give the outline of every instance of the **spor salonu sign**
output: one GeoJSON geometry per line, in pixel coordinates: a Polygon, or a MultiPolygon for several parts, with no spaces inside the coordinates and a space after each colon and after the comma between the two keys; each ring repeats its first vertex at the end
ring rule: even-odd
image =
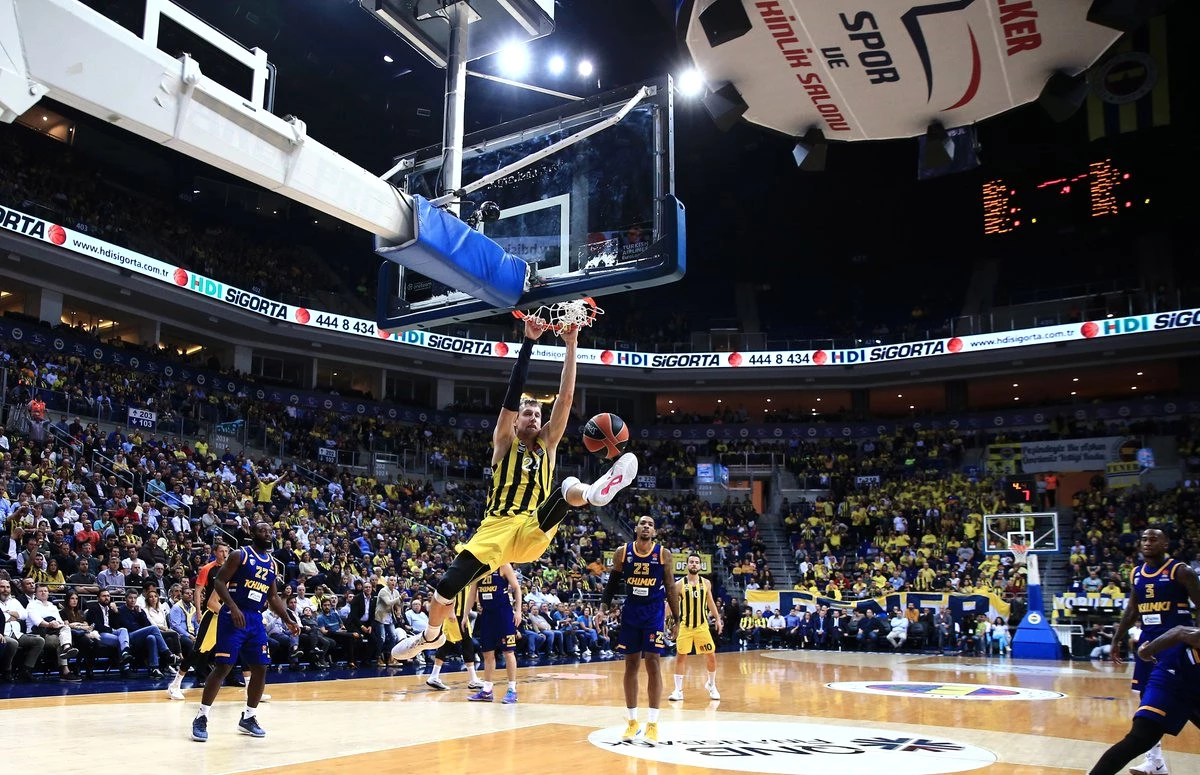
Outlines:
{"type": "MultiPolygon", "coordinates": [[[[959,354],[1200,327],[1200,308],[1161,313],[975,335],[845,349],[735,352],[659,353],[579,348],[577,362],[617,367],[663,370],[731,368],[814,368],[872,364],[926,358],[951,358],[959,354]]],[[[0,206],[0,229],[54,245],[77,254],[265,318],[365,338],[402,344],[422,349],[482,357],[515,358],[517,349],[502,341],[486,341],[417,330],[389,333],[378,330],[374,321],[279,302],[10,208],[0,206]]],[[[541,345],[534,349],[534,360],[561,361],[565,351],[563,347],[541,345]]]]}

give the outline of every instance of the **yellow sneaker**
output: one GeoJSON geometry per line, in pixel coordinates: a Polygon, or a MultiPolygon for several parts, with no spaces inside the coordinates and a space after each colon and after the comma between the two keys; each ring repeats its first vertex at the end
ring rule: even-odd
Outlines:
{"type": "Polygon", "coordinates": [[[622,736],[622,741],[631,741],[639,734],[639,723],[635,720],[629,720],[626,729],[622,736]]]}
{"type": "Polygon", "coordinates": [[[644,741],[652,745],[657,745],[658,741],[658,732],[657,723],[648,723],[645,728],[643,736],[644,741]]]}

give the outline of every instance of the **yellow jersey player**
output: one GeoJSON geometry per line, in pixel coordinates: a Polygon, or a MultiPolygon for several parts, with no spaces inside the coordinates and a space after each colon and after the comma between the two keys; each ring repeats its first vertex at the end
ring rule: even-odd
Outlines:
{"type": "Polygon", "coordinates": [[[570,508],[607,505],[617,493],[635,481],[639,461],[631,452],[620,456],[610,470],[590,485],[568,476],[558,488],[553,485],[556,451],[568,424],[575,386],[578,327],[570,326],[559,332],[566,346],[555,411],[543,427],[541,403],[521,397],[535,342],[549,326],[538,317],[526,317],[524,338],[493,433],[492,480],[482,523],[466,544],[457,546],[458,554],[437,584],[430,608],[428,629],[401,640],[392,650],[392,657],[401,661],[413,658],[420,651],[439,648],[446,640],[441,626],[451,612],[455,596],[478,579],[485,577],[505,564],[531,563],[542,556],[570,508]]]}
{"type": "Polygon", "coordinates": [[[693,654],[705,654],[708,677],[704,686],[712,700],[720,700],[720,695],[716,686],[716,647],[710,632],[708,617],[712,615],[719,636],[723,627],[719,612],[712,595],[710,582],[700,575],[702,560],[698,554],[692,553],[687,557],[687,574],[677,586],[679,593],[680,621],[674,679],[674,690],[667,699],[671,701],[682,701],[686,656],[693,654]]]}

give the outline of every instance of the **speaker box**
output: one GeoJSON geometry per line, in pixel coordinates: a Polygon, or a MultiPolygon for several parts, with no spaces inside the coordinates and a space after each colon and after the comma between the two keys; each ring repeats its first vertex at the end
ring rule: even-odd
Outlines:
{"type": "Polygon", "coordinates": [[[751,30],[751,21],[741,0],[717,0],[700,13],[699,20],[710,46],[715,48],[738,38],[751,30]]]}
{"type": "Polygon", "coordinates": [[[718,89],[708,92],[702,99],[702,103],[720,131],[727,131],[734,126],[747,110],[748,106],[732,83],[726,83],[718,89]]]}
{"type": "Polygon", "coordinates": [[[1073,77],[1061,72],[1056,72],[1048,81],[1038,99],[1039,106],[1056,122],[1061,123],[1072,117],[1079,109],[1087,97],[1089,85],[1083,74],[1073,77]]]}

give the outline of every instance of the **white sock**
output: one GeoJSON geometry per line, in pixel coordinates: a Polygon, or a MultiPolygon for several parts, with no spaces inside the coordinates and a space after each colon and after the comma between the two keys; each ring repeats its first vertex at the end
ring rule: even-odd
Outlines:
{"type": "Polygon", "coordinates": [[[679,674],[674,674],[674,683],[676,691],[682,691],[684,679],[684,676],[679,674]]]}
{"type": "Polygon", "coordinates": [[[708,685],[715,688],[716,682],[716,672],[711,670],[708,674],[708,685]]]}
{"type": "Polygon", "coordinates": [[[252,718],[256,716],[256,708],[253,708],[247,705],[244,710],[243,714],[243,718],[252,718]]]}
{"type": "Polygon", "coordinates": [[[507,684],[507,688],[512,691],[516,692],[517,685],[516,681],[509,681],[507,684]]]}
{"type": "Polygon", "coordinates": [[[1146,754],[1147,760],[1157,765],[1162,765],[1164,762],[1161,741],[1158,741],[1146,754]]]}
{"type": "Polygon", "coordinates": [[[211,706],[201,704],[199,707],[199,711],[196,717],[208,717],[211,706]]]}
{"type": "Polygon", "coordinates": [[[636,707],[632,708],[627,708],[627,717],[629,721],[637,721],[637,708],[636,707]]]}
{"type": "Polygon", "coordinates": [[[440,636],[442,627],[441,625],[433,626],[435,625],[429,625],[424,632],[424,640],[427,642],[431,642],[435,640],[440,636]]]}
{"type": "Polygon", "coordinates": [[[474,682],[478,681],[478,677],[477,673],[476,668],[473,663],[467,666],[467,670],[470,682],[474,682]]]}
{"type": "Polygon", "coordinates": [[[648,712],[648,723],[657,723],[659,714],[659,708],[650,708],[648,712]]]}
{"type": "Polygon", "coordinates": [[[175,689],[180,689],[182,682],[184,676],[182,672],[177,672],[171,681],[170,688],[175,689]]]}
{"type": "Polygon", "coordinates": [[[491,692],[494,686],[493,682],[487,681],[483,681],[483,692],[491,692]]]}
{"type": "Polygon", "coordinates": [[[441,665],[435,664],[430,674],[429,680],[436,680],[439,678],[441,670],[441,665]]]}

